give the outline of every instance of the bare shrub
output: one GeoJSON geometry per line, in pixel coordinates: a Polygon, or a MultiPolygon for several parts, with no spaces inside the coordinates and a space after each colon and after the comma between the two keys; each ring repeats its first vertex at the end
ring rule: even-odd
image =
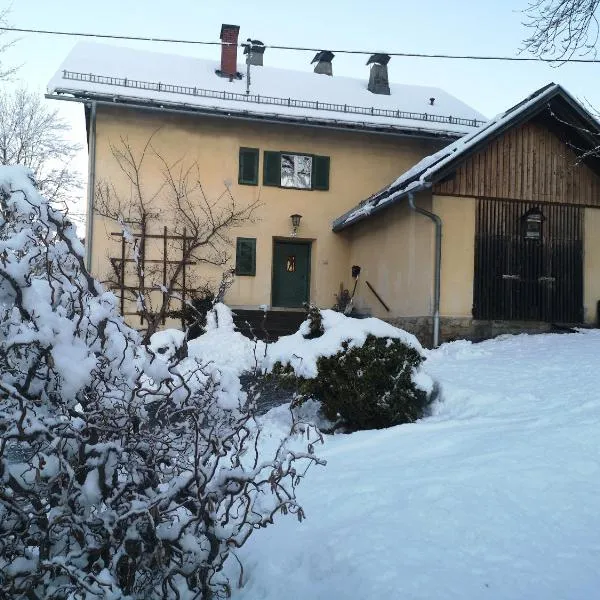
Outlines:
{"type": "Polygon", "coordinates": [[[323,462],[314,455],[313,445],[321,436],[313,427],[295,421],[271,455],[261,454],[261,426],[254,419],[254,399],[226,390],[214,365],[176,356],[165,358],[155,354],[119,316],[114,295],[104,290],[85,268],[82,248],[68,219],[42,198],[25,170],[0,166],[0,597],[23,599],[207,599],[229,597],[231,585],[224,575],[223,566],[253,532],[272,523],[277,513],[305,516],[295,497],[295,488],[310,465],[323,462]]]}

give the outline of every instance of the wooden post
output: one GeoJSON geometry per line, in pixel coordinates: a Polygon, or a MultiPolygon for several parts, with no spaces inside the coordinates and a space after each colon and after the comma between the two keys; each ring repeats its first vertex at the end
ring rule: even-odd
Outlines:
{"type": "Polygon", "coordinates": [[[124,315],[124,305],[125,283],[125,269],[126,265],[125,258],[125,237],[123,234],[121,237],[121,262],[120,285],[120,300],[121,314],[124,315]]]}
{"type": "Polygon", "coordinates": [[[181,304],[181,315],[182,329],[185,329],[185,320],[184,316],[186,291],[186,234],[186,227],[183,231],[182,252],[182,260],[183,264],[182,269],[182,281],[181,304]]]}
{"type": "MultiPolygon", "coordinates": [[[[145,256],[146,234],[146,226],[145,222],[142,223],[140,240],[139,259],[140,279],[140,293],[145,296],[145,256]]],[[[144,323],[143,311],[140,315],[140,324],[143,325],[144,323]]]]}

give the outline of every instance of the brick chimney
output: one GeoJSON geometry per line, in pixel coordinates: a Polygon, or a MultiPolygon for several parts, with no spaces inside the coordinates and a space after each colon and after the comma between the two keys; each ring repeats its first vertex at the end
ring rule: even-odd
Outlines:
{"type": "Polygon", "coordinates": [[[239,31],[240,27],[236,25],[223,24],[221,28],[220,38],[222,42],[221,49],[221,68],[215,72],[220,76],[231,79],[241,79],[242,75],[237,70],[237,49],[239,31]]]}

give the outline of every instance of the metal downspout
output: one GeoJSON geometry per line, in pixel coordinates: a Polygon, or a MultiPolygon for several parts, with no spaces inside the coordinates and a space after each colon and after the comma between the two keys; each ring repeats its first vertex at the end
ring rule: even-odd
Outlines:
{"type": "Polygon", "coordinates": [[[88,178],[87,201],[86,227],[85,248],[85,260],[86,268],[91,272],[92,264],[93,221],[96,166],[96,101],[92,101],[90,107],[88,139],[88,178]]]}
{"type": "Polygon", "coordinates": [[[441,265],[442,220],[439,216],[415,205],[414,194],[409,192],[408,197],[409,205],[412,210],[429,218],[435,223],[435,255],[434,278],[434,295],[433,318],[433,348],[439,347],[440,335],[440,297],[441,265]]]}

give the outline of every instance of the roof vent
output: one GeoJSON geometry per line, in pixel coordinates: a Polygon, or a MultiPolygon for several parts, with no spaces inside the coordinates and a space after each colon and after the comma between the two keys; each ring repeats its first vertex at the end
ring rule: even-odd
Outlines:
{"type": "Polygon", "coordinates": [[[311,64],[316,63],[314,70],[315,73],[328,75],[332,77],[332,61],[335,55],[331,52],[326,50],[321,51],[317,53],[311,62],[311,64]]]}
{"type": "Polygon", "coordinates": [[[253,40],[248,38],[246,43],[244,45],[244,53],[246,56],[246,63],[255,66],[263,66],[263,58],[265,50],[265,46],[264,43],[258,40],[253,40]]]}
{"type": "Polygon", "coordinates": [[[368,87],[369,91],[375,94],[390,95],[390,91],[387,65],[391,57],[389,55],[378,53],[371,56],[366,64],[371,65],[368,87]]]}

